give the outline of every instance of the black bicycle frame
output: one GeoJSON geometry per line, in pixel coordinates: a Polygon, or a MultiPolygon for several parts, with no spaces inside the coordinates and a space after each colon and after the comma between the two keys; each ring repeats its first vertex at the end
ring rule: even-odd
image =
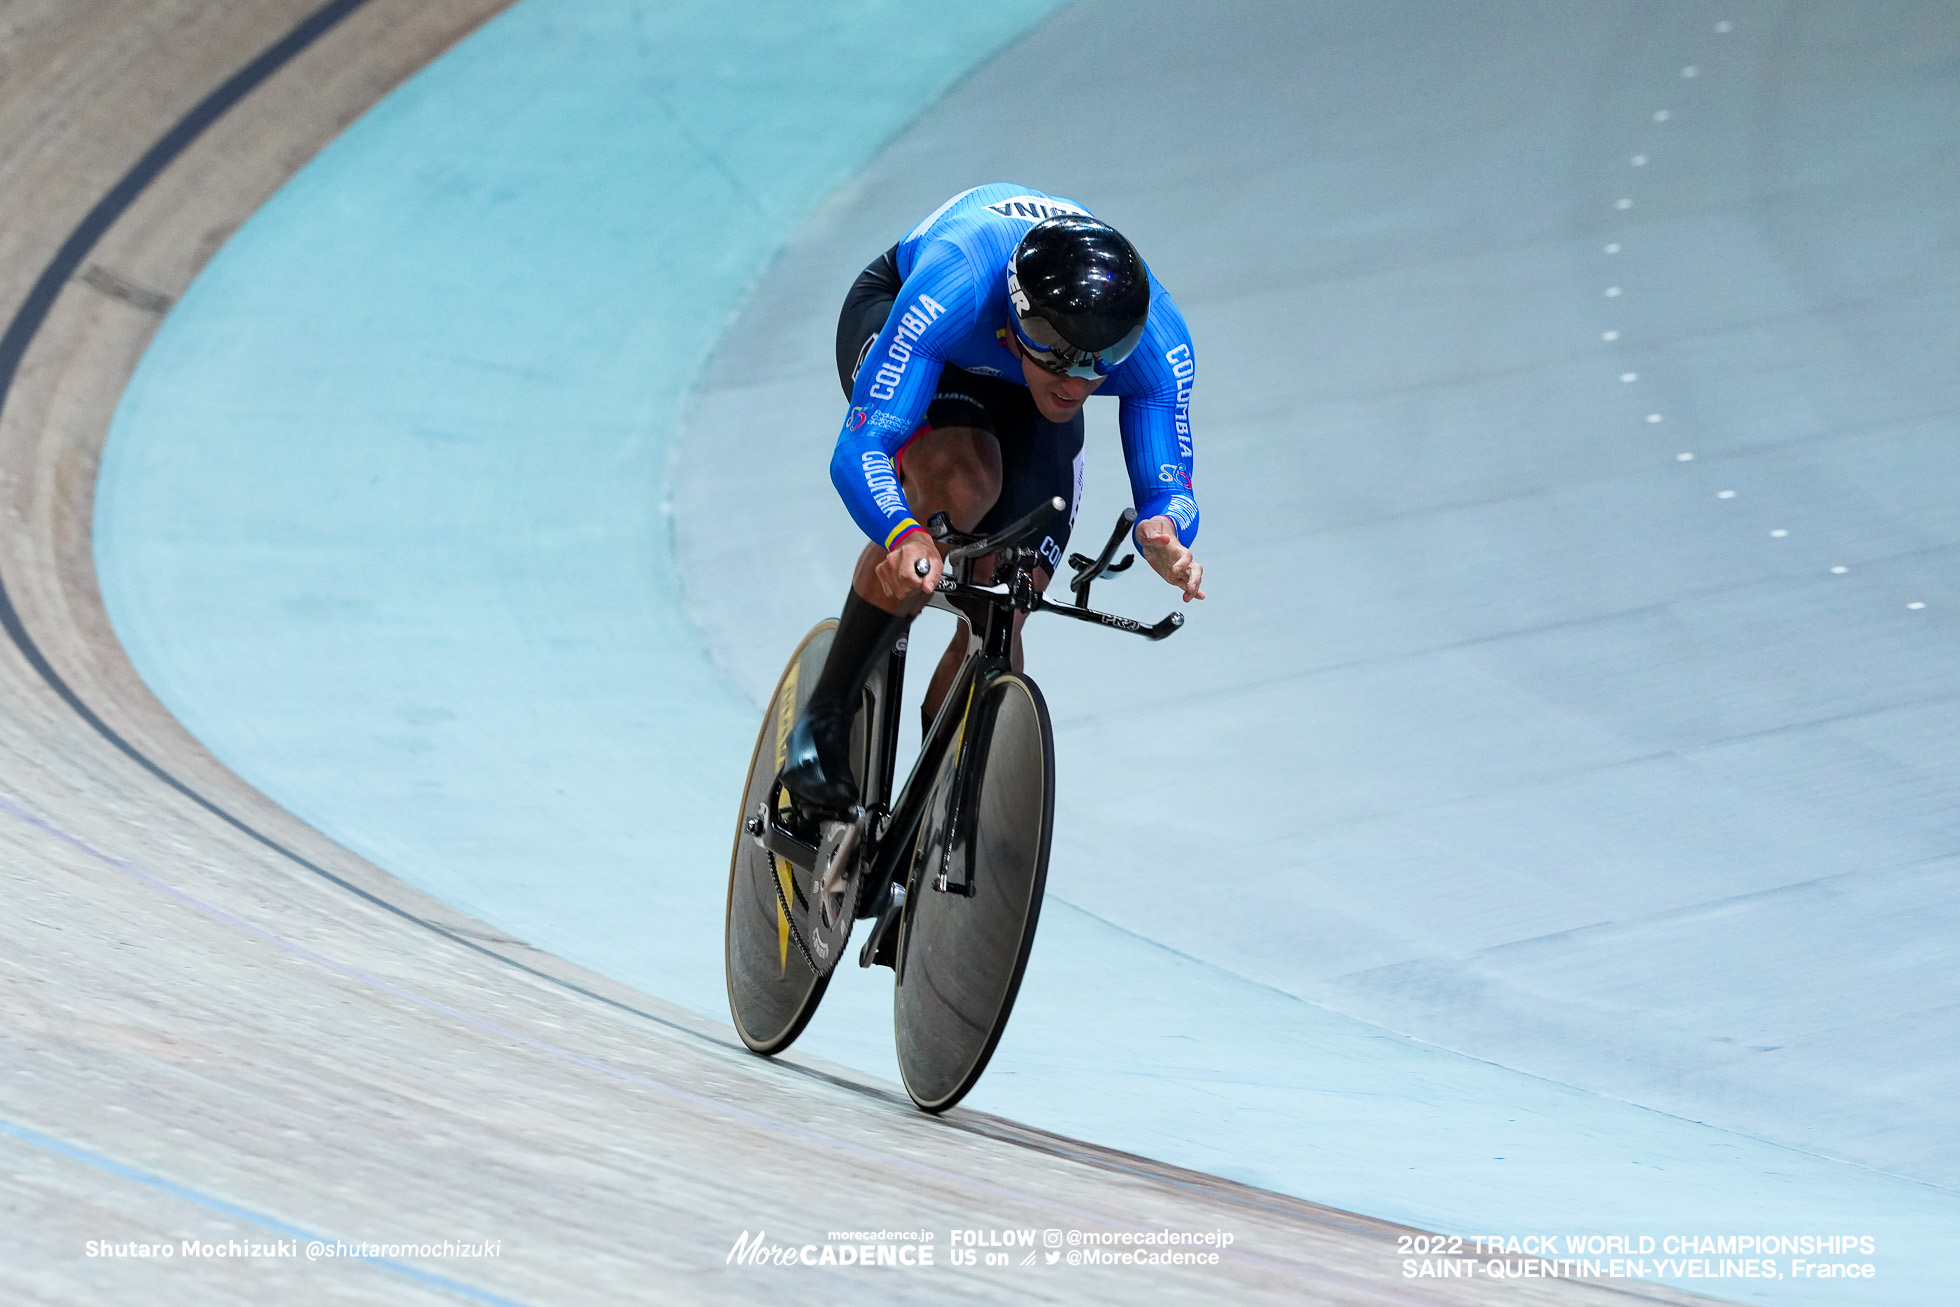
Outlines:
{"type": "MultiPolygon", "coordinates": [[[[1015,612],[1046,611],[1160,640],[1182,627],[1183,615],[1174,612],[1153,626],[1086,608],[1089,587],[1099,576],[1124,570],[1131,560],[1109,561],[1136,517],[1127,509],[1099,557],[1070,556],[1078,574],[1070,584],[1077,600],[1072,606],[1049,603],[1033,583],[1040,557],[1020,543],[1067,508],[1056,498],[991,538],[981,539],[953,532],[942,514],[933,515],[932,534],[943,542],[958,540],[945,554],[947,570],[929,604],[962,617],[970,633],[968,653],[922,745],[921,752],[895,804],[886,807],[894,779],[907,639],[890,653],[873,707],[878,729],[868,762],[866,854],[868,884],[879,887],[897,879],[929,802],[948,750],[960,743],[941,866],[932,883],[936,889],[964,895],[972,893],[970,861],[959,881],[952,877],[952,849],[969,847],[965,827],[978,778],[966,762],[986,742],[963,728],[982,688],[996,674],[1010,669],[1015,612]],[[975,585],[969,578],[976,559],[992,556],[996,575],[1006,569],[1009,578],[1000,586],[975,585]]],[[[780,823],[773,800],[766,805],[766,826],[755,832],[766,849],[807,870],[815,866],[818,851],[780,823]]]]}
{"type": "MultiPolygon", "coordinates": [[[[1005,591],[982,589],[960,580],[944,579],[932,605],[950,610],[966,620],[970,633],[969,651],[923,743],[919,758],[879,835],[868,873],[872,884],[881,885],[898,877],[949,750],[958,742],[962,755],[955,764],[956,787],[952,796],[945,856],[949,861],[952,848],[965,847],[964,826],[973,777],[966,761],[981,741],[963,728],[980,690],[994,673],[1009,669],[1017,586],[1032,583],[1019,573],[1005,591]]],[[[962,894],[971,893],[970,872],[955,882],[943,864],[934,881],[934,888],[962,894]]],[[[899,700],[894,690],[903,671],[899,655],[887,667],[887,694],[890,704],[899,700]]],[[[880,800],[889,794],[889,775],[882,778],[880,800]]]]}
{"type": "MultiPolygon", "coordinates": [[[[968,653],[923,743],[920,754],[895,805],[886,807],[895,777],[907,639],[888,656],[882,679],[873,689],[877,736],[872,742],[864,806],[872,818],[868,844],[872,851],[868,874],[871,884],[881,886],[894,877],[922,818],[936,778],[953,741],[961,737],[961,727],[978,686],[995,671],[1010,667],[1015,589],[990,590],[946,578],[933,604],[963,617],[973,633],[968,653]]],[[[773,801],[768,805],[768,825],[757,833],[766,849],[806,870],[815,866],[819,851],[781,823],[773,801]]],[[[956,813],[966,806],[955,795],[956,813]]]]}

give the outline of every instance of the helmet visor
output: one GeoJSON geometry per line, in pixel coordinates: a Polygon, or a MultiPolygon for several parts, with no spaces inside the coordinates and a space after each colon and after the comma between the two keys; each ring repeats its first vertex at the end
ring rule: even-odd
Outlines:
{"type": "Polygon", "coordinates": [[[1118,341],[1100,350],[1084,350],[1071,345],[1044,319],[1033,314],[1023,315],[1017,311],[1012,315],[1015,332],[1028,355],[1040,367],[1056,375],[1093,379],[1101,378],[1116,370],[1137,347],[1148,321],[1140,321],[1118,341]]]}

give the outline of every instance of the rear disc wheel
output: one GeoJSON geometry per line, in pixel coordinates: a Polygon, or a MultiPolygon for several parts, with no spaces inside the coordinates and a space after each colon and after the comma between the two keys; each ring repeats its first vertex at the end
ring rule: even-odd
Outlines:
{"type": "MultiPolygon", "coordinates": [[[[800,906],[797,868],[758,846],[743,825],[768,799],[785,755],[789,736],[809,697],[828,654],[838,621],[828,618],[807,635],[792,656],[770,699],[754,751],[738,817],[731,863],[725,930],[725,966],[731,1011],[738,1034],[749,1048],[764,1055],[782,1051],[798,1036],[818,1006],[829,979],[813,970],[792,932],[784,901],[800,906]]],[[[854,768],[862,784],[862,749],[854,746],[854,768]]],[[[863,740],[866,712],[861,712],[853,745],[863,740]]]]}

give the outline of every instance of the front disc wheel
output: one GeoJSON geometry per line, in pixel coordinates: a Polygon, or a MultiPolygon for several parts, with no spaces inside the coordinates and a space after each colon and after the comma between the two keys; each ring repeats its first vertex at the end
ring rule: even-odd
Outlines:
{"type": "Polygon", "coordinates": [[[1045,703],[1031,679],[1004,671],[988,680],[969,711],[962,748],[950,751],[921,824],[908,888],[896,967],[895,1022],[900,1069],[909,1095],[926,1112],[943,1112],[964,1097],[984,1070],[1011,1014],[1038,923],[1050,848],[1054,799],[1053,735],[1045,703]],[[966,767],[955,766],[964,752],[966,767]]]}

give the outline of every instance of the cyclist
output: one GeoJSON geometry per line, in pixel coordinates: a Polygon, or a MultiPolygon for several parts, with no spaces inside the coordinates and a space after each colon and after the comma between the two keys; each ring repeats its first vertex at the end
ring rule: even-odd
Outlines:
{"type": "MultiPolygon", "coordinates": [[[[1126,238],[1073,202],[1003,182],[973,188],[950,199],[863,271],[845,298],[836,338],[839,378],[851,400],[831,461],[831,480],[867,537],[826,662],[788,743],[782,781],[792,795],[816,812],[847,813],[858,801],[848,762],[851,726],[864,684],[937,587],[942,551],[920,524],[944,510],[957,530],[983,534],[1000,529],[1054,495],[1071,504],[1067,525],[1054,525],[1039,543],[1041,587],[1061,565],[1082,489],[1083,402],[1097,390],[1120,397],[1119,423],[1138,520],[1132,536],[1141,556],[1188,601],[1203,598],[1203,569],[1189,549],[1198,528],[1188,407],[1196,363],[1184,318],[1126,238]]],[[[963,623],[934,672],[924,703],[929,723],[956,675],[968,638],[963,623]]],[[[1018,613],[1011,659],[1018,670],[1023,660],[1018,613]]]]}

